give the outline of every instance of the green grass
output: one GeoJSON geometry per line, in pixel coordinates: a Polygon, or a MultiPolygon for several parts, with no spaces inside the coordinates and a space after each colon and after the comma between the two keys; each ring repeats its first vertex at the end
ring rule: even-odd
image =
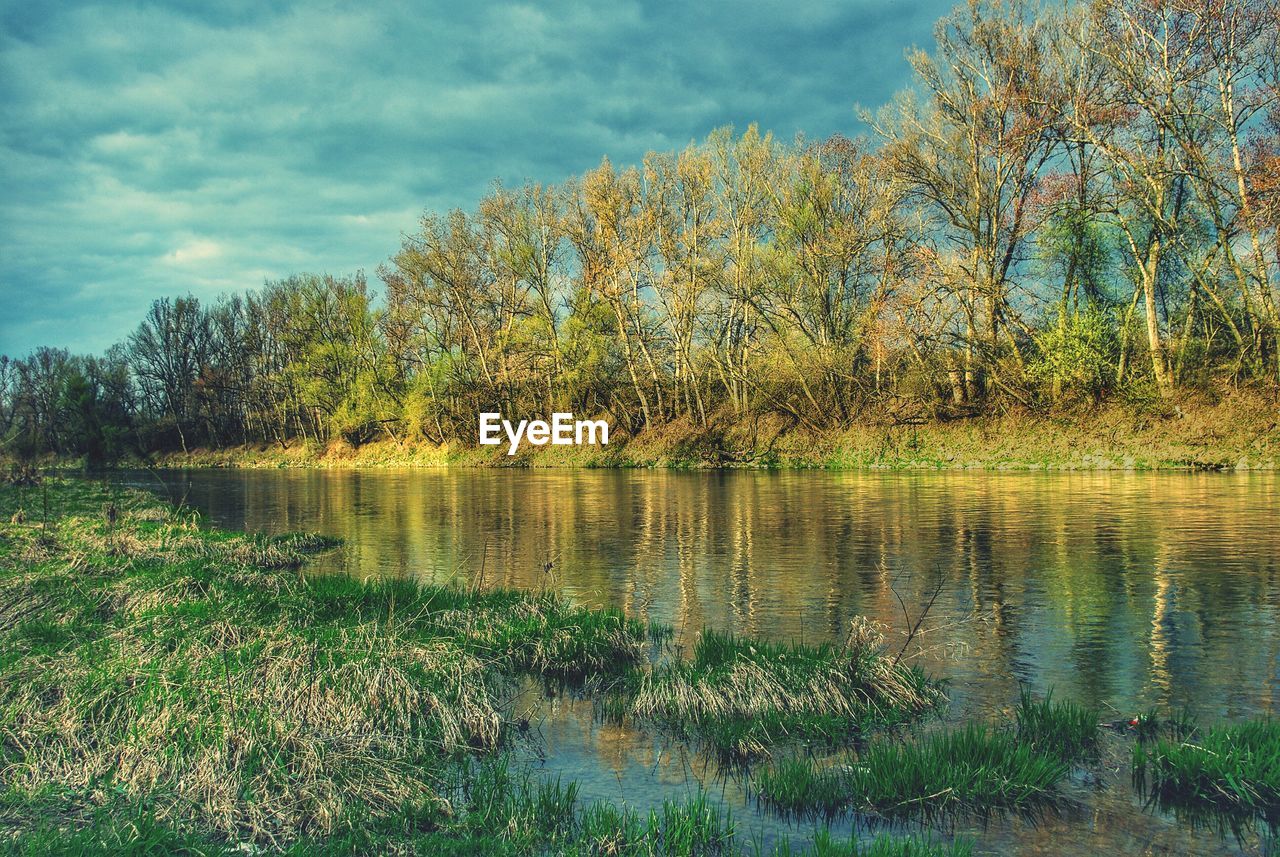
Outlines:
{"type": "Polygon", "coordinates": [[[943,699],[940,687],[917,669],[896,663],[883,652],[879,635],[867,625],[856,625],[844,646],[768,642],[706,630],[697,639],[691,659],[665,664],[643,678],[631,702],[628,713],[643,721],[655,722],[684,735],[696,737],[724,755],[748,758],[768,753],[774,745],[785,742],[841,744],[850,742],[871,728],[903,723],[936,707],[943,699]]]}
{"type": "Polygon", "coordinates": [[[1260,817],[1273,831],[1280,826],[1280,720],[1266,718],[1233,725],[1200,730],[1180,739],[1162,738],[1135,746],[1133,762],[1135,786],[1161,807],[1172,809],[1196,822],[1222,822],[1234,828],[1260,817]]]}
{"type": "Polygon", "coordinates": [[[1075,762],[1097,755],[1100,712],[1073,702],[1054,702],[1051,691],[1044,699],[1038,701],[1024,688],[1015,714],[1018,740],[1040,751],[1057,757],[1068,762],[1075,762]]]}
{"type": "Polygon", "coordinates": [[[805,854],[811,857],[971,857],[973,852],[972,845],[966,840],[958,840],[952,843],[944,843],[918,836],[897,836],[882,834],[869,841],[861,841],[853,837],[846,840],[835,839],[826,829],[816,833],[809,847],[797,851],[786,841],[773,850],[773,857],[800,857],[805,854]]]}
{"type": "MultiPolygon", "coordinates": [[[[669,855],[737,855],[733,820],[704,794],[666,802],[647,813],[603,803],[580,805],[575,784],[533,779],[527,770],[513,771],[504,758],[453,766],[441,785],[443,801],[408,803],[394,812],[376,817],[353,813],[341,819],[332,832],[278,843],[281,854],[354,857],[371,853],[529,855],[665,857],[669,855]]],[[[6,852],[21,855],[162,855],[178,853],[222,856],[245,853],[236,842],[196,832],[172,819],[160,819],[154,806],[120,800],[71,826],[39,822],[0,842],[6,852]]]]}
{"type": "MultiPolygon", "coordinates": [[[[402,580],[367,582],[298,573],[310,554],[336,546],[334,540],[295,533],[269,538],[202,529],[196,514],[163,506],[146,494],[60,480],[34,488],[0,487],[0,850],[20,854],[237,854],[249,849],[290,854],[355,855],[382,852],[446,854],[667,855],[740,853],[731,817],[702,793],[643,810],[614,804],[581,805],[575,784],[538,780],[506,763],[513,733],[509,704],[523,676],[579,682],[619,712],[675,723],[736,751],[792,740],[841,741],[873,725],[901,722],[936,706],[942,693],[919,672],[891,663],[864,627],[843,646],[778,645],[710,633],[702,635],[691,659],[646,669],[654,642],[668,632],[613,611],[580,609],[553,593],[422,585],[402,580]]],[[[816,854],[948,854],[921,840],[841,844],[820,836],[811,844],[816,854]]]]}
{"type": "Polygon", "coordinates": [[[454,769],[454,775],[444,792],[451,808],[447,828],[468,838],[496,834],[525,853],[551,853],[571,855],[643,855],[736,854],[734,825],[730,815],[701,792],[681,800],[667,800],[646,814],[624,805],[597,803],[583,807],[578,804],[576,784],[563,785],[558,781],[535,781],[527,771],[512,771],[504,761],[468,764],[454,769]]]}
{"type": "Polygon", "coordinates": [[[159,820],[150,808],[140,805],[123,807],[115,806],[97,811],[76,825],[57,824],[49,820],[37,820],[11,837],[0,838],[0,849],[14,857],[107,857],[112,854],[129,857],[161,857],[178,854],[200,857],[229,854],[229,849],[200,835],[182,832],[159,820]]]}
{"type": "Polygon", "coordinates": [[[146,496],[79,482],[57,483],[23,491],[0,489],[0,739],[0,784],[22,799],[9,801],[5,827],[30,830],[50,814],[84,822],[106,794],[127,802],[146,801],[159,829],[196,830],[216,840],[277,844],[277,838],[336,836],[355,818],[393,817],[404,806],[440,803],[440,781],[457,758],[501,749],[508,739],[506,701],[519,674],[561,678],[620,672],[638,663],[648,651],[651,629],[616,612],[579,609],[555,595],[421,586],[404,581],[372,584],[300,575],[292,570],[331,541],[294,535],[272,539],[201,530],[190,513],[177,514],[146,496]],[[35,795],[61,794],[54,807],[35,795]]]}
{"type": "Polygon", "coordinates": [[[788,812],[830,814],[849,809],[872,812],[888,817],[933,816],[954,810],[983,813],[993,810],[1033,811],[1049,806],[1058,799],[1057,785],[1068,771],[1068,764],[1018,741],[1013,734],[970,723],[958,730],[932,734],[911,743],[885,742],[870,745],[845,765],[820,767],[807,758],[792,758],[760,773],[755,782],[763,798],[772,805],[788,812]]]}
{"type": "Polygon", "coordinates": [[[303,609],[308,615],[319,615],[336,622],[381,622],[409,633],[452,642],[489,659],[499,659],[505,669],[551,677],[579,679],[589,675],[619,674],[644,660],[650,640],[663,630],[629,618],[616,609],[590,610],[573,606],[555,593],[534,593],[503,589],[483,590],[421,584],[406,580],[361,582],[344,576],[329,576],[310,579],[303,609]]]}

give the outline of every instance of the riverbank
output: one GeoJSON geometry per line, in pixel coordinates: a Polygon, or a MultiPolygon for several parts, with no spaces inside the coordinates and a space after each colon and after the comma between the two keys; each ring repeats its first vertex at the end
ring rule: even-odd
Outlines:
{"type": "Polygon", "coordinates": [[[837,432],[816,432],[775,419],[743,423],[719,421],[706,428],[678,422],[631,437],[616,431],[609,447],[523,447],[512,457],[501,449],[464,444],[400,443],[386,439],[356,447],[340,440],[325,447],[312,443],[262,444],[157,455],[151,463],[168,467],[439,467],[443,466],[598,467],[877,469],[1101,470],[1275,470],[1280,468],[1280,407],[1267,396],[1240,393],[1214,402],[1189,400],[1166,409],[1111,406],[1054,415],[1023,412],[949,420],[915,421],[869,416],[865,422],[837,432]]]}
{"type": "Polygon", "coordinates": [[[841,644],[778,643],[703,631],[687,654],[668,644],[670,630],[612,610],[578,608],[553,592],[391,581],[373,583],[304,573],[310,555],[337,548],[331,539],[296,532],[269,538],[208,529],[190,509],[165,507],[147,494],[81,480],[0,486],[0,851],[23,854],[197,853],[606,855],[807,853],[832,857],[943,857],[973,853],[969,841],[951,838],[956,818],[1047,812],[1126,786],[1124,768],[1164,811],[1195,824],[1223,825],[1243,835],[1280,824],[1280,735],[1273,719],[1202,731],[1192,721],[1149,715],[1105,725],[1098,710],[1026,694],[1007,719],[946,724],[941,685],[886,647],[875,626],[855,620],[841,644]],[[539,689],[547,696],[588,700],[599,719],[664,736],[678,752],[747,779],[762,816],[787,833],[765,842],[750,840],[721,800],[685,782],[649,806],[584,802],[574,781],[539,777],[514,752],[543,740],[514,701],[539,689]],[[866,832],[890,821],[917,826],[915,835],[866,832]],[[860,823],[833,834],[827,822],[854,814],[860,823]]]}

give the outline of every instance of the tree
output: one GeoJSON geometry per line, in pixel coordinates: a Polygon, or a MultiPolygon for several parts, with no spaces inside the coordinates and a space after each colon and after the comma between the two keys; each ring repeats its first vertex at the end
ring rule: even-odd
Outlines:
{"type": "Polygon", "coordinates": [[[700,368],[695,359],[695,339],[717,272],[723,268],[722,236],[724,225],[713,204],[714,167],[711,155],[700,147],[691,145],[676,155],[650,155],[645,162],[645,180],[651,194],[655,223],[655,249],[662,269],[652,278],[665,337],[670,344],[674,361],[674,382],[680,406],[700,424],[707,423],[707,409],[701,390],[700,368]]]}
{"type": "Polygon", "coordinates": [[[924,102],[905,94],[877,117],[869,117],[886,142],[886,153],[913,200],[934,218],[947,251],[938,257],[941,287],[958,302],[962,326],[964,397],[971,398],[979,392],[981,371],[990,371],[1006,344],[1018,357],[1016,340],[1002,336],[1012,321],[1010,294],[1029,231],[1028,203],[1054,150],[1054,123],[1059,108],[1045,77],[1046,33],[1037,8],[1022,0],[973,0],[938,24],[936,57],[917,50],[909,56],[924,102]]]}
{"type": "Polygon", "coordinates": [[[1188,199],[1186,180],[1190,169],[1185,156],[1188,148],[1203,144],[1203,131],[1187,120],[1196,110],[1196,81],[1201,69],[1195,56],[1205,36],[1203,23],[1179,0],[1097,0],[1087,25],[1076,32],[1080,47],[1090,53],[1105,71],[1104,83],[1095,103],[1074,105],[1075,135],[1096,147],[1106,160],[1111,196],[1106,208],[1121,231],[1142,299],[1150,363],[1158,391],[1164,398],[1172,394],[1174,379],[1165,341],[1163,304],[1171,260],[1166,255],[1183,233],[1188,199]]]}
{"type": "Polygon", "coordinates": [[[172,299],[162,298],[154,302],[145,319],[128,339],[129,358],[141,389],[145,405],[156,415],[170,418],[184,452],[188,450],[188,435],[193,425],[197,407],[196,384],[208,362],[213,337],[209,319],[194,297],[172,299]]]}
{"type": "Polygon", "coordinates": [[[645,301],[652,284],[650,267],[657,223],[655,209],[645,197],[641,174],[635,168],[617,172],[606,158],[600,167],[585,174],[580,182],[570,184],[566,191],[570,204],[566,233],[577,255],[578,270],[589,299],[599,298],[613,313],[623,349],[627,373],[640,413],[639,427],[651,427],[666,416],[662,382],[654,352],[654,317],[645,301]]]}
{"type": "Polygon", "coordinates": [[[716,272],[715,282],[718,299],[709,309],[705,323],[710,344],[707,354],[736,414],[744,414],[751,404],[751,365],[757,349],[760,321],[751,304],[751,296],[758,290],[762,273],[762,248],[769,240],[772,228],[770,201],[777,154],[771,135],[762,135],[753,124],[740,138],[734,139],[732,129],[723,128],[711,133],[707,143],[715,174],[715,206],[722,224],[724,244],[721,269],[716,272]]]}

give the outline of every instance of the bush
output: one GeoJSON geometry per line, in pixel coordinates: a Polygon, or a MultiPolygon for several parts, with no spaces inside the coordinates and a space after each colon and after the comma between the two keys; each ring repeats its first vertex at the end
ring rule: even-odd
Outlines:
{"type": "Polygon", "coordinates": [[[1035,337],[1036,354],[1029,364],[1028,371],[1032,379],[1048,386],[1053,400],[1083,395],[1098,400],[1115,387],[1120,345],[1115,318],[1103,308],[1093,305],[1082,312],[1062,314],[1044,331],[1035,337]]]}

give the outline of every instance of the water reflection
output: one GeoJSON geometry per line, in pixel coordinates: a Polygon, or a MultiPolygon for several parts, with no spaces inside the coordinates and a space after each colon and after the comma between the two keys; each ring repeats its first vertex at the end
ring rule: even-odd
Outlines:
{"type": "MultiPolygon", "coordinates": [[[[927,669],[950,678],[953,717],[1009,712],[1023,684],[1128,715],[1150,708],[1190,709],[1208,721],[1274,711],[1280,676],[1280,477],[1273,475],[1092,473],[1042,474],[435,470],[317,471],[174,471],[160,474],[169,491],[205,512],[215,525],[273,533],[302,529],[342,536],[347,546],[320,559],[319,572],[466,580],[531,588],[556,587],[585,604],[622,606],[631,613],[671,624],[686,644],[703,625],[769,637],[812,640],[842,638],[853,616],[866,613],[900,631],[942,585],[922,642],[927,669]]],[[[522,703],[539,726],[546,769],[579,780],[585,798],[656,802],[676,789],[712,786],[732,806],[746,836],[757,830],[766,842],[786,829],[753,812],[741,782],[717,780],[685,747],[625,726],[595,722],[590,704],[532,694],[522,703]]],[[[1007,854],[1221,853],[1235,844],[1148,814],[1128,786],[1126,744],[1079,818],[1051,819],[1034,826],[1009,818],[996,830],[969,830],[1007,854]]],[[[156,488],[153,474],[132,473],[124,481],[156,488]]]]}
{"type": "MultiPolygon", "coordinates": [[[[161,474],[171,491],[206,512],[219,525],[272,532],[306,528],[344,537],[348,544],[321,568],[361,576],[403,575],[438,581],[456,577],[530,588],[557,587],[586,604],[617,604],[637,615],[671,623],[685,641],[704,625],[777,638],[829,639],[842,637],[852,616],[865,613],[900,630],[906,623],[899,595],[914,618],[941,577],[943,588],[927,624],[928,666],[954,679],[955,699],[966,710],[1001,710],[1013,702],[1021,682],[1126,712],[1145,707],[1190,707],[1210,718],[1273,710],[1280,673],[1280,502],[1280,479],[1272,475],[1086,473],[1059,474],[551,471],[497,470],[307,471],[203,471],[161,474]]],[[[130,474],[132,483],[157,485],[148,474],[130,474]]]]}

